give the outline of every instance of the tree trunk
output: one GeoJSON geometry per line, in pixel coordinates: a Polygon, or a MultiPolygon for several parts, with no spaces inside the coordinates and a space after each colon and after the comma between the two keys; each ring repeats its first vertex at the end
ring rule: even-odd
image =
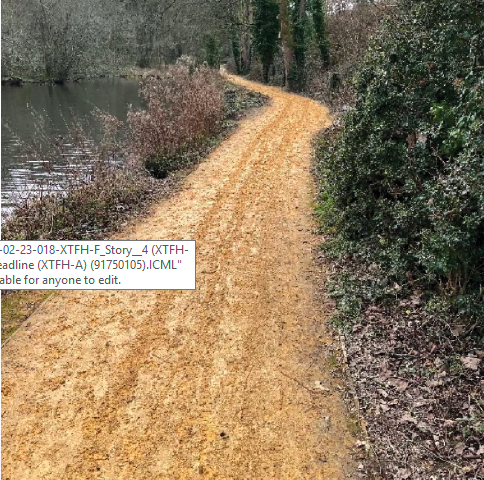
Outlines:
{"type": "Polygon", "coordinates": [[[263,67],[263,80],[265,84],[267,84],[269,83],[269,79],[270,65],[269,63],[264,62],[263,67]]]}
{"type": "Polygon", "coordinates": [[[242,21],[241,50],[241,70],[244,75],[250,72],[251,64],[251,35],[252,13],[252,8],[250,0],[242,0],[242,21]]]}
{"type": "Polygon", "coordinates": [[[305,28],[306,16],[306,0],[297,0],[297,10],[295,24],[295,34],[294,32],[296,46],[295,51],[295,58],[297,69],[297,77],[295,82],[295,86],[299,91],[304,89],[305,83],[305,61],[307,45],[307,41],[305,28]]]}
{"type": "Polygon", "coordinates": [[[242,73],[241,66],[241,59],[240,42],[238,30],[234,28],[232,32],[232,51],[234,59],[237,74],[241,74],[242,73]]]}
{"type": "Polygon", "coordinates": [[[293,50],[293,46],[290,23],[289,16],[288,0],[280,0],[280,12],[281,34],[281,42],[283,55],[284,65],[284,85],[287,85],[290,72],[292,68],[294,55],[293,50]]]}

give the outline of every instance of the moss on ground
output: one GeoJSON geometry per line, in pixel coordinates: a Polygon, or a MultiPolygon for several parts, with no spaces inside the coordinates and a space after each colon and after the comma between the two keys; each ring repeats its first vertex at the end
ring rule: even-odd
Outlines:
{"type": "Polygon", "coordinates": [[[21,290],[23,291],[2,292],[1,299],[1,339],[2,343],[15,333],[22,323],[29,318],[32,313],[37,309],[39,305],[53,293],[52,291],[45,291],[21,290]]]}

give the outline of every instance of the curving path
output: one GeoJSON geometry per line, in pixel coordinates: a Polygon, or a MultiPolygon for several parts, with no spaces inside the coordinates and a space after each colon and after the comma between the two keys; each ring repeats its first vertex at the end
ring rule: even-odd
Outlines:
{"type": "Polygon", "coordinates": [[[197,291],[59,292],[28,320],[28,325],[4,348],[2,388],[2,480],[61,480],[65,479],[140,480],[163,479],[307,480],[355,478],[350,453],[353,441],[338,379],[331,376],[331,337],[325,324],[328,309],[317,295],[318,272],[312,255],[319,240],[312,234],[311,203],[312,199],[311,142],[315,134],[330,121],[327,109],[312,100],[233,77],[233,81],[270,96],[272,103],[251,116],[192,173],[179,193],[155,206],[150,216],[131,226],[121,236],[126,239],[197,239],[197,291]]]}

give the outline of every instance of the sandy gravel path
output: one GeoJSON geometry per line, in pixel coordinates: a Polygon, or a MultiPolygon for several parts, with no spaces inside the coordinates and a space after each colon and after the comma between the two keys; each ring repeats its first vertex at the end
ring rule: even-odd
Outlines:
{"type": "Polygon", "coordinates": [[[197,291],[59,292],[31,317],[27,326],[3,349],[2,408],[2,480],[59,480],[66,479],[143,480],[147,479],[327,480],[353,478],[349,452],[353,443],[338,382],[331,377],[328,350],[331,340],[324,323],[328,313],[316,296],[317,270],[312,255],[318,240],[312,233],[311,138],[330,120],[326,108],[308,99],[235,78],[236,82],[271,96],[271,104],[249,118],[190,175],[180,193],[157,204],[149,217],[125,230],[120,239],[197,239],[197,291]]]}

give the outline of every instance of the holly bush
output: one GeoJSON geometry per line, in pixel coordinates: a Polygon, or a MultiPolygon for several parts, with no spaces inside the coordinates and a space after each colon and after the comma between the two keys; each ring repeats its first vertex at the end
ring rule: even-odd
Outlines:
{"type": "Polygon", "coordinates": [[[346,115],[336,140],[323,140],[319,150],[322,193],[319,211],[323,227],[332,234],[327,248],[341,256],[345,255],[363,264],[376,265],[383,277],[406,287],[423,289],[444,299],[451,315],[471,321],[484,318],[484,0],[403,0],[374,43],[361,66],[355,81],[357,100],[355,108],[346,115]]]}

